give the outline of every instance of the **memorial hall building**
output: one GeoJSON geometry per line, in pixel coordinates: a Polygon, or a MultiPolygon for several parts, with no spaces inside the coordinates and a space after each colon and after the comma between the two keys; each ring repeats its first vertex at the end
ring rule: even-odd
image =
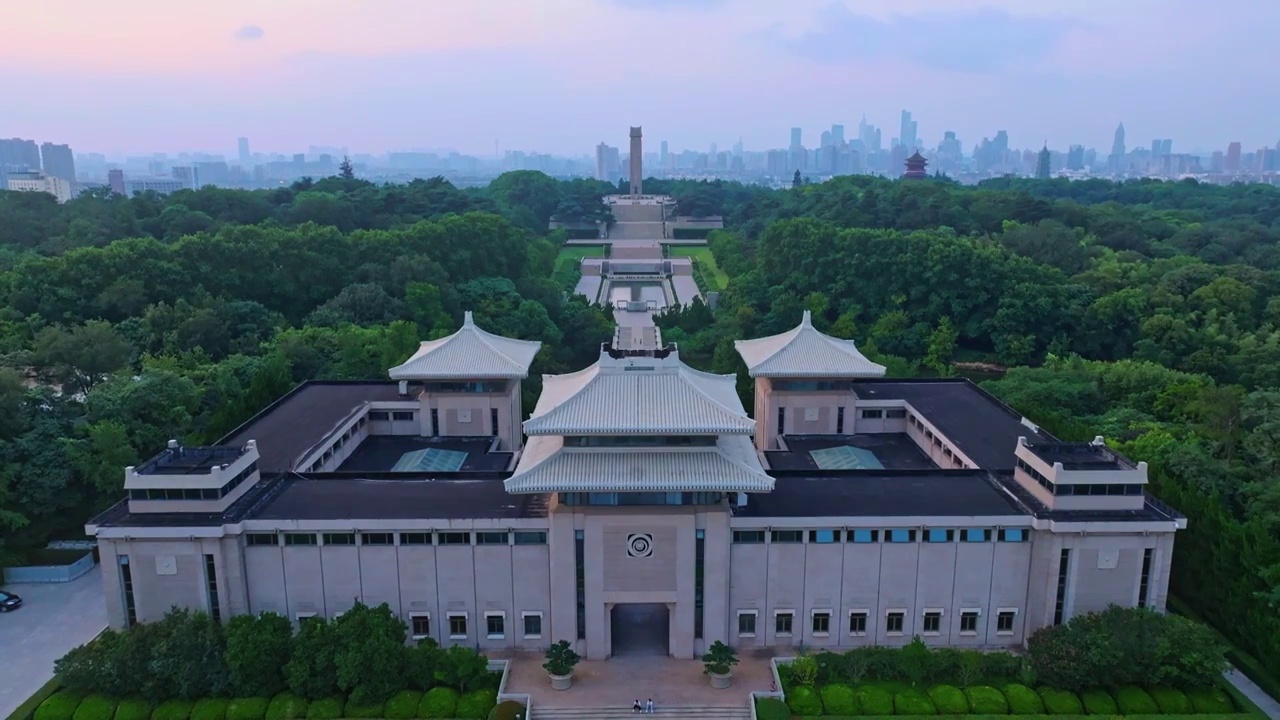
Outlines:
{"type": "Polygon", "coordinates": [[[891,379],[850,342],[823,335],[805,318],[789,333],[735,343],[755,388],[753,413],[746,413],[735,376],[707,373],[684,364],[675,345],[639,350],[617,341],[602,346],[597,363],[574,373],[544,376],[536,405],[526,414],[520,391],[540,343],[503,338],[479,328],[469,313],[457,333],[423,344],[382,382],[304,382],[211,447],[188,447],[176,442],[123,474],[127,498],[86,524],[99,546],[110,621],[115,628],[158,619],[173,606],[204,610],[223,622],[236,613],[276,612],[294,620],[338,616],[357,602],[389,605],[413,635],[487,651],[538,650],[564,638],[590,659],[647,651],[690,659],[718,640],[745,650],[900,645],[919,635],[927,644],[982,648],[1020,646],[1033,631],[1112,604],[1164,609],[1176,530],[1186,527],[1184,517],[1146,493],[1147,467],[1111,451],[1103,441],[1063,443],[965,379],[891,379]]]}

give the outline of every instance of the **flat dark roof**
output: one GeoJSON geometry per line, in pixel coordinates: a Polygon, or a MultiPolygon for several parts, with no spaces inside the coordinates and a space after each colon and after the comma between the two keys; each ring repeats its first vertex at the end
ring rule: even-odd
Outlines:
{"type": "Polygon", "coordinates": [[[369,401],[393,401],[402,399],[398,391],[398,383],[393,381],[308,381],[298,386],[221,439],[217,445],[242,445],[250,439],[257,440],[259,456],[259,467],[264,473],[289,471],[296,460],[330,433],[357,408],[369,401]]]}
{"type": "Polygon", "coordinates": [[[904,433],[885,433],[880,434],[846,435],[784,435],[788,450],[784,451],[777,450],[764,452],[771,470],[816,470],[820,469],[810,453],[815,450],[846,446],[869,450],[886,470],[919,470],[936,469],[937,465],[904,433]]]}
{"type": "Polygon", "coordinates": [[[995,479],[1035,518],[1059,521],[1090,522],[1143,521],[1173,521],[1185,519],[1184,515],[1152,496],[1146,494],[1144,505],[1141,509],[1133,510],[1050,510],[1033,495],[1018,484],[1012,476],[1002,474],[995,479]]]}
{"type": "Polygon", "coordinates": [[[853,389],[858,398],[866,400],[904,400],[983,469],[1010,470],[1016,465],[1015,451],[1018,436],[1026,437],[1031,442],[1051,442],[1056,440],[1044,431],[1036,431],[1021,422],[1021,416],[995,398],[967,380],[895,380],[861,380],[853,382],[853,389]]]}
{"type": "Polygon", "coordinates": [[[1050,442],[1048,443],[1029,443],[1027,449],[1048,464],[1061,463],[1066,470],[1106,470],[1133,469],[1133,464],[1107,447],[1080,442],[1050,442]]]}
{"type": "Polygon", "coordinates": [[[739,516],[757,517],[976,516],[1006,516],[1027,514],[989,473],[983,470],[930,470],[926,471],[848,471],[808,473],[774,472],[775,487],[772,493],[751,494],[746,508],[737,511],[739,516]]]}
{"type": "Polygon", "coordinates": [[[488,452],[493,442],[493,437],[425,437],[414,435],[397,436],[370,436],[365,438],[337,470],[338,473],[390,472],[405,453],[426,449],[437,449],[464,452],[467,456],[459,470],[466,472],[501,472],[507,470],[513,456],[510,452],[488,452]]]}
{"type": "Polygon", "coordinates": [[[239,522],[276,497],[285,488],[285,481],[279,476],[263,477],[222,513],[202,513],[166,512],[130,513],[127,499],[122,500],[90,520],[85,524],[106,527],[207,527],[239,522]]]}
{"type": "Polygon", "coordinates": [[[207,474],[213,467],[232,463],[244,454],[244,448],[239,446],[200,446],[186,447],[180,446],[167,448],[141,465],[135,468],[135,472],[141,475],[163,474],[168,475],[207,474]]]}
{"type": "Polygon", "coordinates": [[[310,479],[294,477],[288,480],[282,491],[252,515],[253,519],[282,520],[380,520],[489,518],[512,519],[546,516],[547,495],[514,495],[506,493],[501,478],[471,479],[358,479],[340,478],[310,479]]]}

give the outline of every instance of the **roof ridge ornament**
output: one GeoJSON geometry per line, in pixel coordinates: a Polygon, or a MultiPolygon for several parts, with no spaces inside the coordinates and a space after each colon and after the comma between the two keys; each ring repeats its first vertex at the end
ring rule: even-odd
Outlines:
{"type": "Polygon", "coordinates": [[[803,311],[801,326],[804,327],[812,327],[811,311],[807,309],[803,311]]]}
{"type": "Polygon", "coordinates": [[[475,327],[473,316],[473,312],[469,310],[464,312],[464,320],[463,327],[475,327]]]}

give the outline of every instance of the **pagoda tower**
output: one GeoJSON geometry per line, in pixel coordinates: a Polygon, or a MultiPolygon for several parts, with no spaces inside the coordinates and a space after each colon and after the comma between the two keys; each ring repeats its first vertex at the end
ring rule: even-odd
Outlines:
{"type": "Polygon", "coordinates": [[[904,178],[917,179],[922,179],[927,177],[926,167],[928,163],[927,159],[920,154],[917,150],[913,155],[906,159],[905,164],[906,170],[904,174],[904,178]]]}

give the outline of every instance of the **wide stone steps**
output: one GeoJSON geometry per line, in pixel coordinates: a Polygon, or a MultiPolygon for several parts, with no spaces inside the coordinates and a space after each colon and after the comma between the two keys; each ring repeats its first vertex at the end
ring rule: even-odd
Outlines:
{"type": "Polygon", "coordinates": [[[630,706],[598,708],[572,708],[535,706],[528,720],[643,720],[750,720],[750,709],[744,705],[739,707],[693,706],[669,707],[657,706],[652,714],[644,714],[634,713],[630,706]]]}

